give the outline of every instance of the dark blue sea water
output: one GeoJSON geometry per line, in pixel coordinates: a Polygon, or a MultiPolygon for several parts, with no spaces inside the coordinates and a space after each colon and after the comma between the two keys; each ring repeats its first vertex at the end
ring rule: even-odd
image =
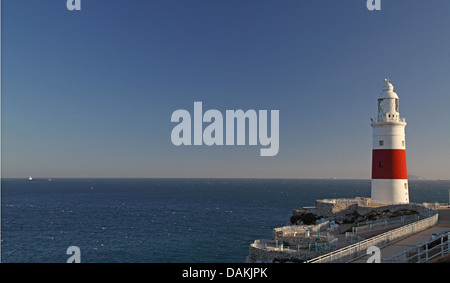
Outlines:
{"type": "MultiPolygon", "coordinates": [[[[3,179],[1,190],[1,256],[2,262],[66,262],[69,257],[66,253],[68,246],[78,246],[81,251],[81,262],[154,262],[223,263],[245,262],[250,244],[256,239],[271,238],[272,229],[287,224],[293,209],[315,205],[315,199],[364,196],[370,197],[370,180],[283,180],[231,179],[54,179],[50,182],[28,182],[24,179],[3,179]]],[[[449,181],[410,181],[410,202],[448,202],[449,181]]]]}

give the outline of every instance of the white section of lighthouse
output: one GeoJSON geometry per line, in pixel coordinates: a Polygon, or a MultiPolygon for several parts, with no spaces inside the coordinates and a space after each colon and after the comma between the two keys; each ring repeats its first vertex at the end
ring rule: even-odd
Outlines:
{"type": "Polygon", "coordinates": [[[385,79],[386,83],[382,92],[378,98],[378,115],[376,119],[372,119],[373,135],[372,169],[371,192],[371,199],[372,203],[388,204],[396,204],[409,203],[409,193],[407,175],[405,134],[406,120],[400,117],[399,110],[399,96],[394,92],[394,88],[388,79],[385,79]]]}

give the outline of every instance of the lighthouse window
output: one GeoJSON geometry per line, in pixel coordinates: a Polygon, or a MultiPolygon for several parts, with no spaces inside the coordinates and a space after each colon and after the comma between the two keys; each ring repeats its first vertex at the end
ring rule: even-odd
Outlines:
{"type": "Polygon", "coordinates": [[[395,99],[395,111],[398,112],[399,112],[399,100],[397,99],[395,99]]]}
{"type": "Polygon", "coordinates": [[[384,141],[383,140],[379,140],[379,146],[383,146],[384,145],[384,141]]]}
{"type": "Polygon", "coordinates": [[[384,162],[382,161],[379,162],[379,167],[384,167],[384,162]]]}
{"type": "Polygon", "coordinates": [[[402,145],[404,148],[405,144],[405,141],[402,141],[402,145]]]}

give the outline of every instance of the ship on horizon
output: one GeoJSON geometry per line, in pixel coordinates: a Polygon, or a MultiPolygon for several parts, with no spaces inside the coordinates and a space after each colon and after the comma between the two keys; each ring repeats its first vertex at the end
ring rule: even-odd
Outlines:
{"type": "Polygon", "coordinates": [[[52,179],[50,178],[33,178],[32,176],[28,176],[27,181],[52,181],[52,179]]]}

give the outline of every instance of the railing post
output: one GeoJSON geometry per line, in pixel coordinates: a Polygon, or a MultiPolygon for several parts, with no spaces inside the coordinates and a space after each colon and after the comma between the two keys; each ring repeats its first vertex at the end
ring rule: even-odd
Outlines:
{"type": "Polygon", "coordinates": [[[420,263],[420,246],[418,246],[417,249],[417,262],[415,263],[420,263]]]}
{"type": "Polygon", "coordinates": [[[359,256],[360,248],[360,242],[358,242],[358,244],[356,248],[356,258],[360,257],[359,256]]]}
{"type": "Polygon", "coordinates": [[[447,252],[450,253],[450,232],[447,232],[447,243],[448,245],[447,252]]]}

